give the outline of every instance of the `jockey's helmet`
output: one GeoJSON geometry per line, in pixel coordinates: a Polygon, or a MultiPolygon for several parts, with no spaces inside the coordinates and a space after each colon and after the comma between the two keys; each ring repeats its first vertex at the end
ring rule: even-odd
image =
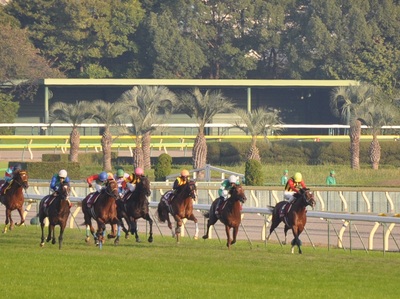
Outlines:
{"type": "Polygon", "coordinates": [[[185,169],[184,168],[181,172],[181,176],[184,177],[188,177],[189,175],[189,171],[185,169]]]}
{"type": "Polygon", "coordinates": [[[20,171],[22,169],[21,164],[17,164],[13,166],[13,171],[20,171]]]}
{"type": "Polygon", "coordinates": [[[104,171],[100,173],[98,177],[99,180],[103,182],[107,180],[108,176],[107,172],[104,172],[104,171]]]}
{"type": "Polygon", "coordinates": [[[296,173],[295,173],[293,178],[295,182],[300,183],[302,180],[302,174],[298,172],[296,173]]]}
{"type": "Polygon", "coordinates": [[[120,169],[117,170],[117,177],[120,178],[124,176],[124,170],[120,168],[120,169]]]}
{"type": "Polygon", "coordinates": [[[229,178],[229,183],[233,183],[237,184],[237,177],[235,175],[231,175],[229,178]]]}
{"type": "Polygon", "coordinates": [[[144,174],[144,170],[142,168],[138,167],[135,169],[135,175],[139,176],[143,176],[144,174]]]}
{"type": "Polygon", "coordinates": [[[63,169],[59,171],[58,175],[60,178],[64,178],[64,180],[67,176],[67,171],[63,169]]]}

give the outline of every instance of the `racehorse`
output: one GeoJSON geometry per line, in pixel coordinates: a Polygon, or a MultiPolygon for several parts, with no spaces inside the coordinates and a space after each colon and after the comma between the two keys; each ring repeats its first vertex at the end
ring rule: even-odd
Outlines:
{"type": "Polygon", "coordinates": [[[60,187],[58,191],[56,196],[52,195],[48,195],[43,198],[40,203],[39,208],[39,215],[38,213],[42,233],[40,246],[43,247],[45,239],[44,234],[45,218],[48,217],[49,222],[48,235],[46,241],[48,242],[52,239],[52,244],[56,244],[55,231],[55,226],[58,225],[60,226],[59,242],[59,249],[61,249],[63,240],[63,236],[64,230],[66,226],[67,220],[70,213],[70,203],[68,199],[69,194],[70,190],[69,184],[64,182],[60,187]]]}
{"type": "Polygon", "coordinates": [[[127,193],[124,197],[124,201],[120,200],[117,201],[117,211],[121,226],[126,235],[126,239],[128,236],[130,231],[132,235],[135,234],[136,242],[141,242],[137,232],[137,219],[142,218],[148,221],[150,228],[148,242],[153,242],[153,232],[152,228],[153,222],[149,214],[149,203],[147,197],[151,195],[150,182],[147,177],[142,177],[136,185],[135,191],[127,193]],[[123,220],[124,218],[129,227],[127,230],[123,224],[123,220]]]}
{"type": "Polygon", "coordinates": [[[198,222],[197,218],[193,215],[193,202],[196,198],[197,187],[195,181],[189,181],[187,184],[183,185],[181,190],[176,194],[170,202],[163,196],[159,202],[157,210],[157,214],[159,221],[163,223],[167,220],[168,226],[171,230],[173,237],[176,237],[177,242],[180,242],[181,227],[183,223],[184,218],[194,221],[195,225],[195,232],[194,239],[198,239],[198,235],[199,231],[198,226],[198,222]],[[170,213],[173,216],[176,222],[176,226],[175,231],[172,229],[172,225],[169,216],[170,213]]]}
{"type": "Polygon", "coordinates": [[[288,201],[282,201],[277,204],[273,209],[272,216],[272,222],[269,234],[267,238],[267,242],[269,240],[272,233],[282,220],[285,224],[284,231],[285,236],[285,240],[282,244],[286,244],[287,235],[287,231],[291,228],[293,233],[294,238],[291,242],[292,247],[290,252],[294,253],[294,247],[297,245],[300,254],[302,253],[301,246],[302,241],[298,238],[304,229],[307,219],[307,212],[306,207],[310,205],[313,209],[316,203],[314,198],[314,194],[307,188],[302,188],[298,194],[295,194],[296,198],[288,208],[287,210],[288,201]]]}
{"type": "Polygon", "coordinates": [[[106,187],[99,194],[96,201],[89,207],[87,203],[89,198],[94,194],[90,193],[87,197],[82,200],[82,209],[84,216],[84,223],[86,226],[86,243],[90,240],[89,230],[93,236],[96,244],[101,248],[104,241],[104,237],[106,228],[106,224],[110,224],[112,228],[111,234],[108,234],[108,238],[116,238],[114,242],[115,244],[119,244],[119,233],[118,229],[119,225],[119,220],[117,217],[117,209],[116,200],[119,199],[118,185],[115,180],[109,180],[106,187]],[[92,217],[97,223],[97,231],[95,234],[95,230],[92,225],[92,217]]]}
{"type": "Polygon", "coordinates": [[[226,203],[221,208],[220,216],[218,218],[215,213],[218,201],[219,200],[214,200],[210,208],[209,212],[204,214],[205,218],[209,218],[207,224],[207,230],[202,239],[208,239],[210,226],[215,224],[219,219],[225,226],[227,238],[227,246],[230,250],[230,246],[236,243],[236,240],[240,223],[241,223],[241,209],[242,205],[247,199],[244,193],[244,188],[240,185],[236,185],[231,188],[229,192],[230,196],[226,201],[226,203]],[[231,228],[233,228],[232,238],[231,239],[230,232],[231,228]]]}
{"type": "Polygon", "coordinates": [[[10,222],[9,229],[12,230],[14,226],[14,223],[11,216],[11,212],[14,210],[18,210],[21,220],[20,224],[16,223],[15,225],[19,226],[23,224],[25,221],[23,213],[24,197],[23,193],[23,189],[25,190],[29,187],[28,182],[28,174],[26,170],[20,170],[14,175],[12,180],[9,185],[5,189],[3,194],[0,195],[0,200],[2,204],[6,206],[6,216],[5,225],[3,233],[7,233],[7,226],[10,222]]]}

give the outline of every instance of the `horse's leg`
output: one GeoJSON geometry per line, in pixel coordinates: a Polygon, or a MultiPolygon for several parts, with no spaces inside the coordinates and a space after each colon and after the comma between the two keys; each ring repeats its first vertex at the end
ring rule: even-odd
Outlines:
{"type": "Polygon", "coordinates": [[[4,230],[3,228],[3,233],[6,233],[8,228],[8,225],[10,221],[11,216],[11,212],[7,207],[5,213],[6,214],[5,225],[4,230]]]}
{"type": "Polygon", "coordinates": [[[148,221],[149,223],[149,235],[148,242],[152,243],[153,241],[153,231],[152,227],[153,225],[153,221],[148,213],[147,213],[144,219],[148,221]]]}
{"type": "Polygon", "coordinates": [[[227,225],[225,225],[226,234],[227,238],[227,244],[226,244],[228,248],[229,250],[232,243],[232,240],[230,236],[230,227],[227,225]]]}
{"type": "Polygon", "coordinates": [[[17,226],[20,226],[24,224],[25,220],[23,214],[23,208],[21,207],[17,209],[20,216],[21,221],[20,223],[16,223],[17,226]]]}
{"type": "Polygon", "coordinates": [[[207,227],[206,232],[203,236],[202,238],[204,239],[208,239],[209,237],[209,232],[210,226],[215,224],[218,220],[217,217],[216,217],[214,212],[210,212],[208,221],[207,222],[207,227]]]}
{"type": "Polygon", "coordinates": [[[299,250],[299,254],[303,253],[302,252],[300,246],[301,246],[298,231],[298,227],[294,225],[292,226],[292,230],[294,238],[291,243],[292,246],[291,251],[292,255],[294,252],[294,247],[297,246],[299,250]]]}
{"type": "Polygon", "coordinates": [[[281,221],[281,220],[278,215],[273,214],[272,220],[271,221],[271,225],[269,234],[267,238],[267,240],[268,242],[270,238],[272,233],[280,223],[281,221]]]}
{"type": "Polygon", "coordinates": [[[186,219],[194,221],[195,225],[195,232],[194,239],[197,240],[198,238],[199,230],[198,225],[198,221],[196,217],[195,218],[194,214],[192,214],[186,219]]]}
{"type": "Polygon", "coordinates": [[[67,220],[63,221],[62,222],[60,225],[60,232],[58,240],[59,238],[59,249],[61,250],[62,245],[63,241],[63,235],[66,225],[66,221],[67,220]]]}
{"type": "Polygon", "coordinates": [[[283,242],[281,243],[284,245],[288,244],[287,243],[287,233],[290,228],[290,227],[285,224],[284,230],[284,234],[285,238],[283,242]]]}
{"type": "Polygon", "coordinates": [[[239,226],[237,225],[238,226],[234,226],[233,229],[233,239],[231,243],[231,245],[235,244],[236,243],[237,233],[238,235],[239,226]]]}
{"type": "Polygon", "coordinates": [[[175,234],[177,242],[178,243],[180,242],[181,228],[183,223],[181,218],[177,215],[175,215],[174,218],[176,222],[175,234]]]}
{"type": "Polygon", "coordinates": [[[172,226],[172,224],[170,220],[169,215],[168,215],[167,219],[167,223],[169,228],[171,231],[172,236],[174,239],[176,234],[175,231],[172,226]]]}
{"type": "Polygon", "coordinates": [[[44,234],[44,228],[45,224],[44,223],[44,219],[40,218],[39,222],[40,220],[41,232],[41,241],[40,246],[43,247],[45,243],[44,244],[45,239],[44,234]]]}

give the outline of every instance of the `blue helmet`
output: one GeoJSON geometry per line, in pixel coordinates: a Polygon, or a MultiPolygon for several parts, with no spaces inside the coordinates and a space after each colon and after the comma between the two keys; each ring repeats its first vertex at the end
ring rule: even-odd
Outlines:
{"type": "Polygon", "coordinates": [[[99,176],[99,180],[102,181],[106,181],[108,177],[108,176],[107,172],[104,172],[104,171],[100,173],[99,176]]]}
{"type": "Polygon", "coordinates": [[[21,164],[17,164],[13,166],[13,171],[21,170],[22,169],[21,164]]]}

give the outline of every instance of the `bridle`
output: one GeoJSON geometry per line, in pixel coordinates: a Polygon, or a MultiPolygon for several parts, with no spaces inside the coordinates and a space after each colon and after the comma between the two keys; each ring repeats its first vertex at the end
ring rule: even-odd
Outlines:
{"type": "Polygon", "coordinates": [[[19,186],[24,188],[25,190],[29,187],[28,185],[28,181],[27,172],[25,171],[20,171],[14,176],[14,180],[13,181],[19,185],[19,186]]]}
{"type": "Polygon", "coordinates": [[[107,185],[107,187],[105,191],[108,196],[115,198],[113,199],[118,199],[119,197],[118,190],[118,186],[116,182],[114,181],[109,181],[107,185]],[[112,183],[114,186],[113,188],[111,185],[112,183]]]}

